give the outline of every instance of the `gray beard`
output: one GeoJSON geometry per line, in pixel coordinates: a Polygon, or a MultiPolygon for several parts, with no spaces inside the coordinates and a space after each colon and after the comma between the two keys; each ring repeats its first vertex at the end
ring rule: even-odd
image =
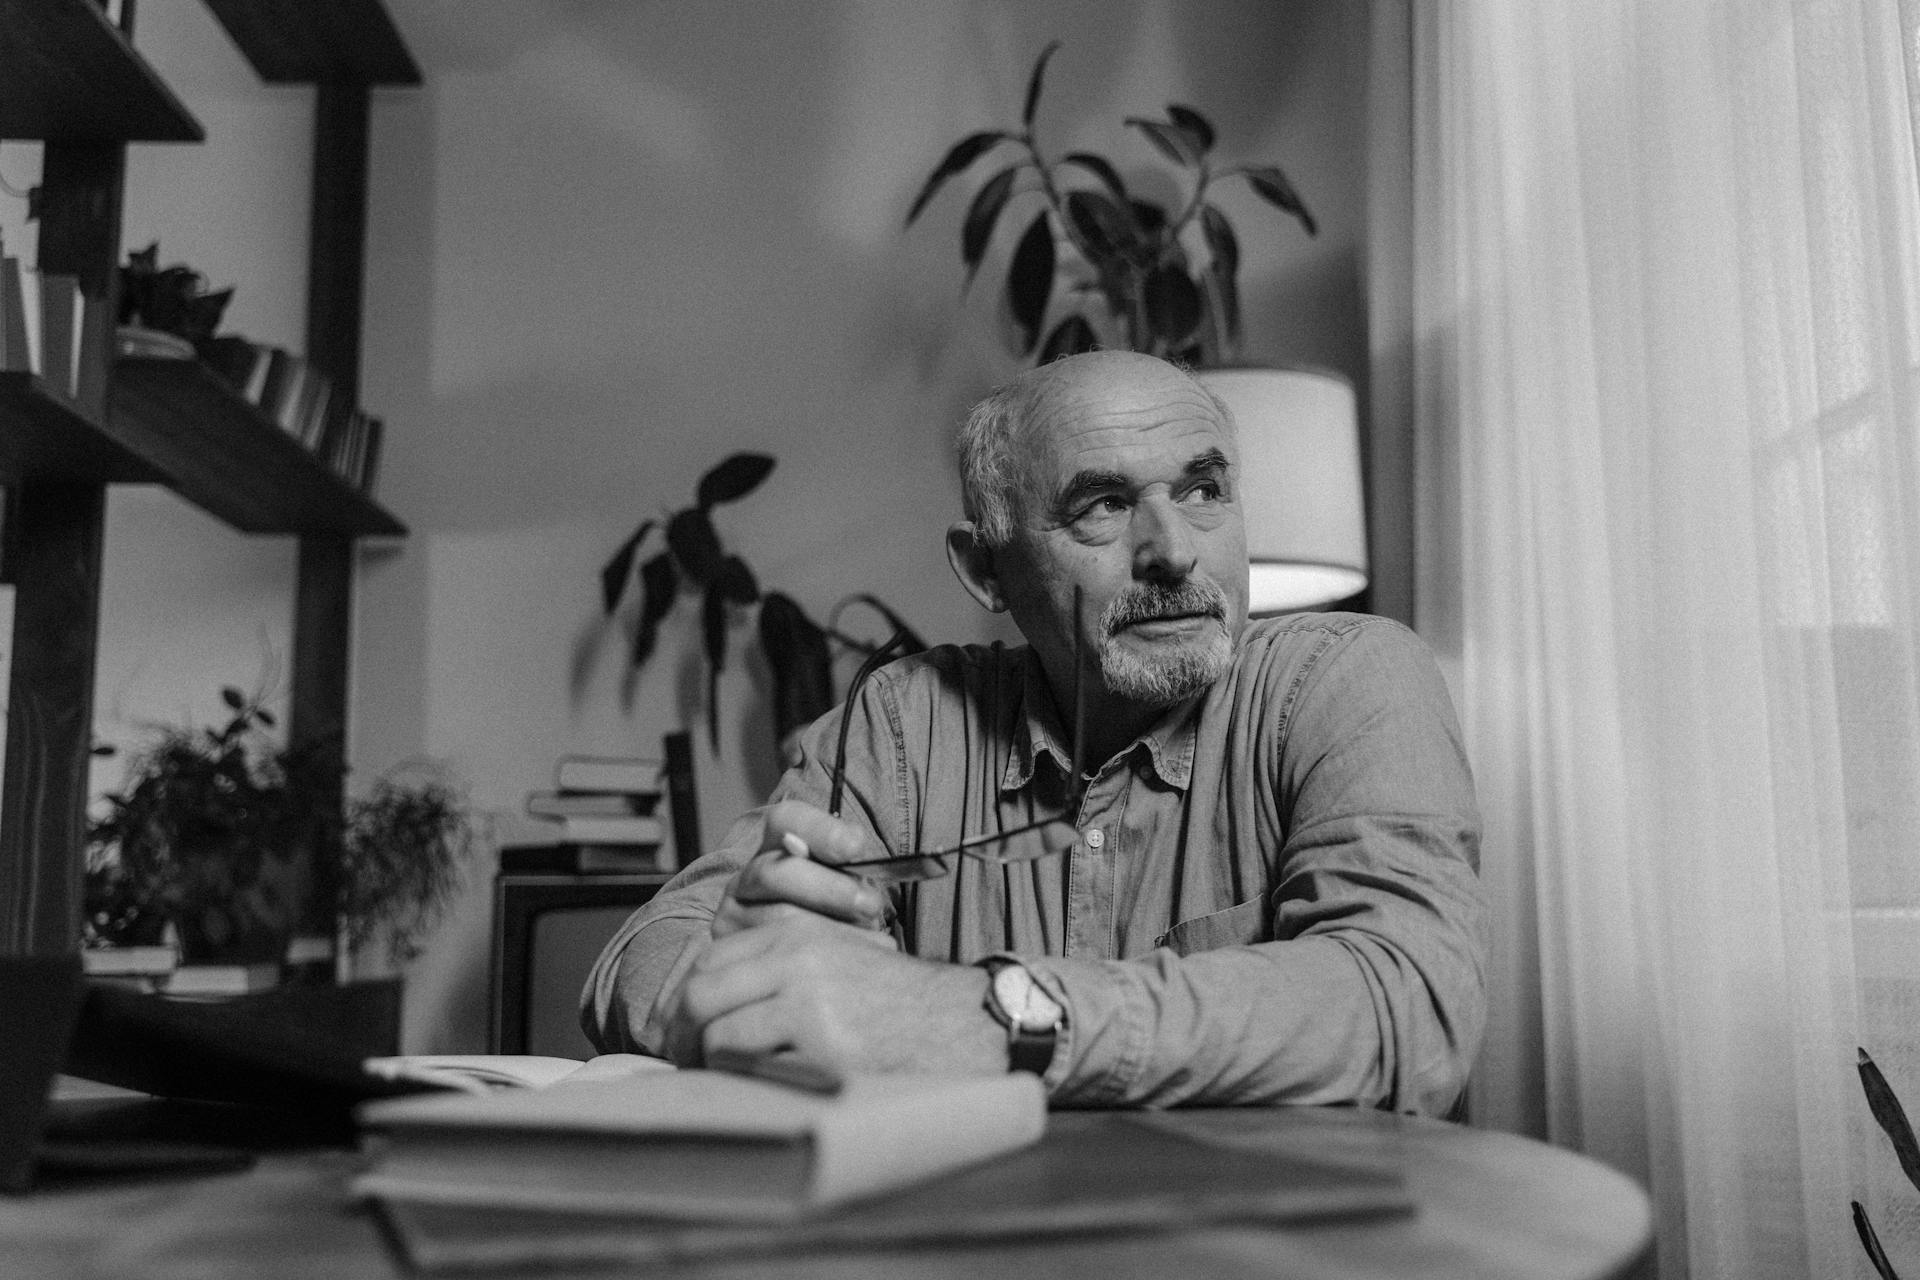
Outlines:
{"type": "Polygon", "coordinates": [[[1174,587],[1135,585],[1109,603],[1102,617],[1101,669],[1106,690],[1119,697],[1150,706],[1169,706],[1207,688],[1225,674],[1232,661],[1232,646],[1225,618],[1225,593],[1214,583],[1190,579],[1174,587]],[[1210,611],[1214,625],[1198,639],[1152,647],[1143,653],[1118,644],[1115,637],[1126,624],[1171,613],[1191,612],[1200,609],[1210,611]]]}

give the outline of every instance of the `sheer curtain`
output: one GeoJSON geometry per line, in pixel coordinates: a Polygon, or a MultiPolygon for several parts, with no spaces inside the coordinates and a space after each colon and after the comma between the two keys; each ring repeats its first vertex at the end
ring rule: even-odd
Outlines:
{"type": "Polygon", "coordinates": [[[1869,1277],[1847,1204],[1862,1199],[1903,1274],[1920,1278],[1920,1202],[1867,1113],[1855,1072],[1855,1046],[1867,1047],[1920,1118],[1920,416],[1920,196],[1914,150],[1920,38],[1910,0],[1417,0],[1412,6],[1415,403],[1421,528],[1417,620],[1451,662],[1488,819],[1484,877],[1496,907],[1495,1018],[1471,1098],[1477,1122],[1535,1132],[1635,1173],[1655,1197],[1661,1277],[1869,1277]]]}

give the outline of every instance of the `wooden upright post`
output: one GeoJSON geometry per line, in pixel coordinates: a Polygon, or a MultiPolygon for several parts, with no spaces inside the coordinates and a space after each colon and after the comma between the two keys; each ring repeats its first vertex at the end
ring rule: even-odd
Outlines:
{"type": "MultiPolygon", "coordinates": [[[[0,548],[0,575],[15,591],[0,811],[0,954],[61,956],[77,951],[100,596],[105,490],[103,483],[26,479],[9,489],[0,548]]],[[[76,274],[96,305],[111,307],[119,246],[125,147],[121,143],[48,143],[44,149],[38,263],[42,271],[76,274]]],[[[78,407],[90,420],[106,420],[104,388],[90,388],[89,400],[78,407]]],[[[111,333],[103,326],[96,340],[111,343],[111,333]]],[[[111,351],[98,351],[91,358],[110,362],[111,351]]]]}
{"type": "MultiPolygon", "coordinates": [[[[320,83],[316,95],[306,334],[307,358],[330,380],[334,396],[347,405],[358,405],[370,98],[367,85],[320,83]]],[[[299,540],[289,734],[295,742],[334,741],[345,759],[350,682],[354,549],[350,538],[307,534],[299,540]]],[[[315,891],[300,930],[309,936],[334,937],[338,867],[325,862],[313,868],[315,891]]],[[[333,796],[333,804],[344,805],[344,794],[333,796]]]]}

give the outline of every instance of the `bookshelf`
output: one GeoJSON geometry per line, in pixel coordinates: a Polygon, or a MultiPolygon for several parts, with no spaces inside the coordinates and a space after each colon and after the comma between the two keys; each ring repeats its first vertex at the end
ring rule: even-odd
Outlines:
{"type": "MultiPolygon", "coordinates": [[[[0,537],[0,579],[15,589],[4,771],[0,800],[0,956],[70,956],[77,948],[106,486],[158,483],[243,533],[293,535],[298,541],[289,734],[297,739],[345,734],[354,547],[361,538],[403,536],[404,523],[340,477],[195,361],[115,359],[105,350],[88,353],[110,370],[102,388],[71,402],[24,373],[0,373],[0,474],[7,486],[0,537]]],[[[119,263],[126,146],[133,143],[202,141],[203,129],[94,0],[0,0],[0,138],[44,142],[38,267],[77,275],[89,297],[110,300],[119,263]]],[[[207,5],[263,81],[315,84],[314,161],[305,356],[344,394],[357,401],[370,88],[420,83],[418,71],[379,0],[206,0],[207,5]]]]}

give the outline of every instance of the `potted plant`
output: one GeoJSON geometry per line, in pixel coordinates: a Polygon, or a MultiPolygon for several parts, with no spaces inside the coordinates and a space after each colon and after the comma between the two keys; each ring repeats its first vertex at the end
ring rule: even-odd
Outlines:
{"type": "Polygon", "coordinates": [[[105,810],[90,824],[86,888],[87,940],[94,945],[155,943],[170,925],[186,963],[256,963],[281,961],[318,867],[329,860],[339,867],[337,905],[349,943],[365,942],[384,923],[397,954],[403,957],[456,883],[468,846],[465,812],[453,789],[438,780],[409,784],[386,778],[343,812],[337,799],[344,767],[335,744],[323,742],[278,746],[270,738],[276,720],[260,702],[230,687],[221,691],[231,716],[218,727],[166,729],[132,762],[125,787],[105,797],[105,810]]]}
{"type": "Polygon", "coordinates": [[[1292,216],[1310,236],[1317,233],[1315,221],[1284,172],[1274,164],[1220,164],[1215,157],[1216,132],[1208,117],[1188,105],[1168,104],[1165,118],[1126,117],[1158,154],[1175,166],[1185,195],[1172,207],[1150,200],[1128,185],[1111,159],[1082,150],[1051,158],[1041,148],[1035,124],[1047,63],[1060,46],[1057,40],[1044,48],[1031,71],[1019,127],[975,132],[956,142],[927,178],[906,215],[909,228],[943,185],[990,156],[1013,157],[978,187],[962,221],[961,254],[969,283],[981,265],[998,224],[1022,210],[1032,210],[1010,258],[1004,284],[1005,301],[1018,329],[1018,351],[1039,363],[1101,345],[1118,345],[1204,367],[1231,361],[1240,337],[1239,240],[1227,215],[1207,198],[1217,183],[1241,180],[1262,200],[1292,216]]]}
{"type": "Polygon", "coordinates": [[[132,251],[118,273],[118,324],[134,331],[171,335],[202,355],[206,354],[234,291],[232,287],[209,291],[207,277],[182,263],[159,266],[157,241],[142,250],[132,251]]]}
{"type": "Polygon", "coordinates": [[[774,681],[774,735],[784,748],[793,732],[833,706],[832,643],[865,653],[875,647],[840,632],[834,624],[840,610],[853,602],[873,607],[893,627],[908,631],[909,652],[926,647],[889,607],[870,595],[860,593],[839,602],[825,627],[816,623],[794,599],[777,591],[762,591],[751,568],[723,545],[711,518],[714,509],[753,493],[774,469],[775,459],[762,453],[739,452],[722,459],[699,478],[693,504],[641,522],[600,569],[603,622],[620,618],[623,603],[637,597],[637,603],[627,615],[628,673],[638,672],[655,650],[660,627],[682,595],[696,595],[700,602],[710,744],[718,748],[717,681],[725,663],[728,627],[739,612],[758,604],[758,637],[774,681]],[[640,555],[656,530],[658,549],[643,560],[640,555]]]}
{"type": "Polygon", "coordinates": [[[402,965],[418,954],[421,937],[432,927],[463,880],[472,846],[472,831],[464,798],[450,783],[429,771],[415,781],[392,775],[378,779],[366,795],[348,800],[337,904],[343,941],[354,952],[382,936],[388,961],[402,965]]]}

